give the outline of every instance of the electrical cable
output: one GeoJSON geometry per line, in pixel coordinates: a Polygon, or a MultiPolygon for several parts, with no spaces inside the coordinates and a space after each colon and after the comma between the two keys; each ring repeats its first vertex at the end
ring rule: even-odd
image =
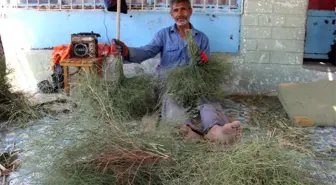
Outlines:
{"type": "Polygon", "coordinates": [[[105,27],[105,31],[106,37],[108,41],[109,45],[111,45],[111,44],[108,34],[108,29],[106,25],[106,21],[105,23],[106,19],[106,6],[103,11],[104,11],[104,19],[103,23],[105,27]]]}

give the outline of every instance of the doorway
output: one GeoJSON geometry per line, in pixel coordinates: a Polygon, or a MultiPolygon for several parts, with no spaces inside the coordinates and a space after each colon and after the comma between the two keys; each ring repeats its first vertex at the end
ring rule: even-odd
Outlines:
{"type": "Polygon", "coordinates": [[[332,48],[335,47],[336,29],[336,0],[322,0],[324,1],[316,0],[309,0],[308,10],[307,12],[306,33],[304,53],[304,60],[317,61],[335,62],[335,57],[334,59],[330,58],[330,54],[332,54],[332,48]]]}

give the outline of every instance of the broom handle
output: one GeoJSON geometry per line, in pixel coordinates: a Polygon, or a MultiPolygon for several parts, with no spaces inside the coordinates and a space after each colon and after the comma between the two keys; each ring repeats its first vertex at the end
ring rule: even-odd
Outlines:
{"type": "MultiPolygon", "coordinates": [[[[117,58],[117,60],[116,67],[118,72],[119,70],[119,75],[117,75],[117,83],[120,84],[124,77],[123,68],[123,66],[121,58],[121,54],[119,51],[119,54],[117,58]]],[[[116,25],[116,35],[117,33],[116,38],[118,40],[120,40],[120,20],[121,4],[121,0],[117,0],[117,8],[116,25]]]]}
{"type": "Polygon", "coordinates": [[[116,39],[119,40],[120,38],[120,14],[121,4],[121,0],[117,0],[117,9],[116,24],[116,32],[117,36],[116,34],[116,39]]]}

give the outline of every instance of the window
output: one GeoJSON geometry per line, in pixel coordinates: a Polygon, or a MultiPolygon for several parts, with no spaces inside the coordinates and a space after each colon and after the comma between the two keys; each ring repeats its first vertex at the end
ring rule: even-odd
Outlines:
{"type": "MultiPolygon", "coordinates": [[[[105,9],[104,0],[5,0],[4,5],[13,7],[17,8],[40,9],[74,9],[72,10],[81,9],[105,9]]],[[[241,14],[241,7],[243,0],[190,0],[195,12],[212,13],[235,13],[241,14]]],[[[162,11],[169,12],[169,0],[126,0],[128,5],[129,11],[162,11]]]]}
{"type": "MultiPolygon", "coordinates": [[[[24,8],[43,9],[104,9],[104,0],[17,0],[17,5],[18,8],[24,8]]],[[[16,1],[16,0],[7,0],[10,1],[16,1]]]]}

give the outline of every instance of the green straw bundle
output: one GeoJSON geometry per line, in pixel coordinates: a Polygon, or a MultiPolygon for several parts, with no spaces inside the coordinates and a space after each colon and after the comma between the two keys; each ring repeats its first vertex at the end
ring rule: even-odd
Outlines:
{"type": "Polygon", "coordinates": [[[191,29],[186,31],[188,43],[188,53],[190,57],[190,62],[188,65],[169,71],[167,81],[167,90],[170,95],[181,105],[187,108],[192,109],[196,107],[198,102],[202,99],[222,101],[224,97],[224,90],[220,87],[224,82],[224,77],[228,72],[228,64],[225,60],[225,58],[210,58],[206,64],[199,64],[200,57],[200,49],[193,39],[191,29]]]}
{"type": "Polygon", "coordinates": [[[128,78],[124,75],[122,63],[120,56],[114,59],[116,67],[115,74],[111,81],[106,81],[102,80],[96,76],[88,76],[84,80],[80,79],[82,82],[78,89],[79,94],[78,99],[82,104],[85,103],[101,110],[101,116],[104,116],[107,120],[120,122],[135,119],[141,119],[144,115],[152,113],[156,110],[157,103],[156,96],[154,92],[155,82],[154,78],[148,75],[136,76],[128,78]]]}

